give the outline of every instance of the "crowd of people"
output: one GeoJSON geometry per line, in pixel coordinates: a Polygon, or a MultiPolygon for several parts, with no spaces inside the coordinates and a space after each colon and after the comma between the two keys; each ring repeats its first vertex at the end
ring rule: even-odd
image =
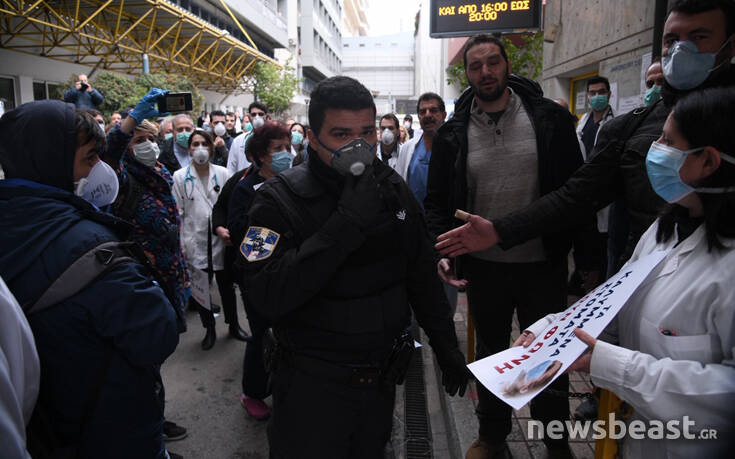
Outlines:
{"type": "MultiPolygon", "coordinates": [[[[441,95],[422,93],[415,108],[420,129],[414,129],[412,115],[378,114],[370,91],[353,78],[339,76],[320,81],[311,92],[307,124],[275,118],[261,101],[252,102],[244,115],[216,110],[199,116],[159,114],[156,103],[167,91],[154,87],[132,108],[105,116],[97,110],[103,97],[82,74],[62,101],[35,101],[6,112],[0,119],[0,163],[4,176],[0,183],[0,438],[4,457],[177,458],[166,443],[185,437],[187,429],[164,417],[165,393],[160,368],[187,329],[186,310],[197,311],[204,329],[201,347],[205,352],[216,344],[215,314],[222,308],[229,337],[244,342],[240,404],[254,420],[268,420],[270,458],[380,458],[391,433],[396,384],[403,382],[414,347],[413,323],[423,328],[439,364],[446,393],[463,395],[471,377],[452,322],[459,290],[465,291],[476,330],[478,359],[507,349],[514,312],[523,332],[513,345],[528,346],[567,305],[570,250],[583,291],[588,291],[626,264],[657,250],[672,250],[599,338],[575,332],[590,349],[572,367],[589,374],[593,383],[622,397],[641,421],[693,418],[699,428],[718,429],[720,440],[624,440],[623,457],[696,456],[725,457],[735,429],[735,288],[735,134],[729,128],[735,119],[735,6],[728,0],[676,0],[664,24],[662,56],[645,73],[645,106],[619,115],[610,107],[611,85],[602,75],[587,81],[588,112],[578,121],[561,102],[545,99],[539,83],[514,74],[502,41],[486,34],[469,38],[463,56],[468,85],[449,118],[441,95]],[[236,290],[240,292],[251,334],[242,329],[238,319],[236,290]],[[213,304],[208,289],[216,283],[222,305],[213,304]],[[454,217],[457,209],[470,213],[464,222],[454,217]]],[[[510,457],[511,408],[478,383],[478,437],[466,453],[468,459],[510,457]]],[[[531,402],[531,415],[545,424],[570,419],[566,373],[531,402]]],[[[572,457],[566,430],[560,439],[544,439],[550,457],[572,457]]]]}

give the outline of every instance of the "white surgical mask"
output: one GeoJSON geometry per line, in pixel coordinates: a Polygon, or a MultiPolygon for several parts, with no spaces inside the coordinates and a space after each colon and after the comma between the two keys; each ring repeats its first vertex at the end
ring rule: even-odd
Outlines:
{"type": "Polygon", "coordinates": [[[393,132],[388,129],[384,129],[381,134],[381,143],[384,145],[391,145],[395,140],[395,136],[393,132]]]}
{"type": "Polygon", "coordinates": [[[76,183],[75,194],[83,198],[89,202],[100,208],[104,207],[113,203],[118,195],[119,188],[119,184],[117,176],[114,170],[104,161],[99,160],[92,168],[88,176],[81,179],[76,183]]]}
{"type": "Polygon", "coordinates": [[[407,129],[407,130],[411,128],[412,124],[410,121],[405,121],[404,124],[405,129],[407,129]]]}
{"type": "Polygon", "coordinates": [[[157,144],[148,140],[144,141],[146,142],[142,142],[133,146],[133,152],[136,159],[143,164],[149,167],[153,167],[156,163],[156,160],[160,152],[159,148],[157,144]]]}
{"type": "Polygon", "coordinates": [[[254,129],[256,129],[264,125],[265,121],[262,116],[258,115],[259,116],[255,116],[252,120],[252,125],[254,129]]]}
{"type": "Polygon", "coordinates": [[[221,137],[225,135],[227,131],[224,124],[220,122],[215,125],[214,130],[215,135],[221,137]]]}
{"type": "Polygon", "coordinates": [[[202,165],[207,163],[209,159],[209,150],[205,147],[195,147],[192,154],[193,161],[198,164],[202,165]]]}
{"type": "Polygon", "coordinates": [[[105,124],[103,121],[102,123],[98,123],[98,125],[103,133],[105,132],[105,124]]]}

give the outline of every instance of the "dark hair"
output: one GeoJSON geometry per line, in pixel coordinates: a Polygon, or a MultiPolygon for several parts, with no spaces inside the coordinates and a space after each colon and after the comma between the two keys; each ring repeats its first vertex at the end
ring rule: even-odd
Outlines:
{"type": "Polygon", "coordinates": [[[267,114],[269,113],[268,107],[263,102],[257,101],[253,101],[248,107],[248,113],[249,115],[253,107],[258,108],[262,110],[267,114]]]}
{"type": "Polygon", "coordinates": [[[407,120],[411,121],[412,123],[413,121],[413,119],[411,115],[410,114],[406,114],[404,117],[404,121],[407,120]]]}
{"type": "Polygon", "coordinates": [[[353,110],[372,109],[374,118],[376,111],[376,107],[372,95],[365,86],[355,79],[344,76],[336,76],[321,81],[315,86],[310,95],[311,99],[308,112],[309,122],[314,132],[318,137],[324,121],[326,109],[332,109],[353,110]]]}
{"type": "Polygon", "coordinates": [[[225,117],[225,113],[223,111],[219,110],[215,110],[210,113],[210,119],[214,116],[218,116],[225,117]]]}
{"type": "Polygon", "coordinates": [[[189,137],[188,144],[189,149],[192,143],[192,140],[195,135],[199,135],[203,137],[210,150],[210,156],[214,151],[214,142],[212,137],[210,133],[202,129],[197,128],[193,131],[189,137]]]}
{"type": "Polygon", "coordinates": [[[395,127],[398,131],[400,128],[400,124],[398,118],[394,115],[396,114],[389,113],[385,114],[380,118],[379,123],[384,119],[388,119],[392,121],[395,125],[395,127]]]}
{"type": "Polygon", "coordinates": [[[481,44],[490,43],[495,45],[499,47],[502,56],[507,64],[508,60],[507,54],[503,43],[500,39],[491,35],[485,34],[480,34],[470,38],[465,45],[463,54],[463,58],[464,68],[467,69],[467,54],[469,50],[473,47],[481,44]]]}
{"type": "Polygon", "coordinates": [[[76,147],[78,148],[91,142],[95,143],[93,149],[100,157],[104,155],[107,146],[105,134],[101,131],[97,122],[87,110],[81,110],[77,109],[75,112],[75,121],[76,147]]]}
{"type": "Polygon", "coordinates": [[[729,38],[735,31],[735,3],[731,0],[675,0],[669,10],[667,17],[674,12],[692,15],[719,9],[724,13],[726,25],[726,36],[729,38]]]}
{"type": "Polygon", "coordinates": [[[288,138],[290,142],[290,132],[283,123],[269,122],[254,130],[252,136],[248,142],[247,147],[247,151],[250,156],[257,167],[262,167],[262,163],[261,158],[268,154],[267,151],[271,140],[288,138]]]}
{"type": "Polygon", "coordinates": [[[606,77],[600,76],[595,76],[587,80],[587,91],[589,91],[589,86],[595,84],[604,83],[608,92],[610,92],[610,85],[609,81],[606,77]]]}
{"type": "Polygon", "coordinates": [[[298,122],[294,122],[289,126],[288,127],[289,134],[293,129],[293,127],[298,125],[299,127],[300,125],[303,130],[305,134],[307,130],[305,126],[302,124],[298,122]]]}
{"type": "Polygon", "coordinates": [[[224,114],[227,116],[236,117],[235,113],[231,111],[228,111],[224,114]]]}
{"type": "Polygon", "coordinates": [[[93,117],[98,116],[102,116],[104,119],[104,115],[99,111],[95,109],[86,109],[87,112],[93,117]]]}
{"type": "Polygon", "coordinates": [[[419,98],[417,102],[416,110],[420,116],[419,108],[422,101],[434,100],[438,101],[440,110],[445,113],[445,105],[443,99],[437,94],[432,92],[428,92],[423,94],[419,98]]]}
{"type": "MultiPolygon", "coordinates": [[[[735,133],[732,128],[732,124],[735,119],[735,92],[730,88],[710,88],[690,93],[681,98],[674,107],[671,113],[682,136],[688,143],[690,149],[701,147],[710,146],[730,156],[735,156],[735,133]]],[[[735,238],[735,192],[717,194],[697,193],[704,207],[704,221],[709,250],[723,247],[718,237],[735,238]]],[[[714,188],[735,186],[735,166],[723,160],[717,170],[697,185],[701,187],[714,188]]],[[[657,234],[657,242],[667,241],[673,234],[677,215],[682,206],[668,205],[663,210],[657,234]]]]}

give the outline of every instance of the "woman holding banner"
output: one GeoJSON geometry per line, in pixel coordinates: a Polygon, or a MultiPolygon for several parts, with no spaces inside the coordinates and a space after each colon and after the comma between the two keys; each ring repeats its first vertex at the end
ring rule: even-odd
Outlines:
{"type": "MultiPolygon", "coordinates": [[[[692,94],[679,100],[665,123],[662,135],[647,153],[646,166],[653,189],[670,204],[641,238],[629,263],[656,251],[671,250],[638,288],[598,340],[578,328],[574,333],[590,348],[569,368],[589,373],[594,384],[614,393],[633,407],[633,415],[627,419],[629,428],[636,421],[646,426],[641,437],[630,432],[624,439],[623,457],[725,457],[730,455],[735,431],[735,359],[735,172],[735,93],[731,90],[716,88],[692,94]]],[[[514,344],[528,346],[553,320],[553,314],[529,327],[514,344]]]]}

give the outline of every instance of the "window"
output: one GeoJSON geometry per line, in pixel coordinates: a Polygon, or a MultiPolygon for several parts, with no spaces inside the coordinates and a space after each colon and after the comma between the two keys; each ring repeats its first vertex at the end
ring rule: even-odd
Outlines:
{"type": "Polygon", "coordinates": [[[46,86],[44,82],[33,82],[33,93],[35,101],[47,99],[48,97],[46,89],[46,86]]]}
{"type": "Polygon", "coordinates": [[[14,79],[5,77],[0,77],[0,100],[3,104],[4,111],[7,111],[11,109],[15,108],[15,100],[14,83],[14,79]]]}

